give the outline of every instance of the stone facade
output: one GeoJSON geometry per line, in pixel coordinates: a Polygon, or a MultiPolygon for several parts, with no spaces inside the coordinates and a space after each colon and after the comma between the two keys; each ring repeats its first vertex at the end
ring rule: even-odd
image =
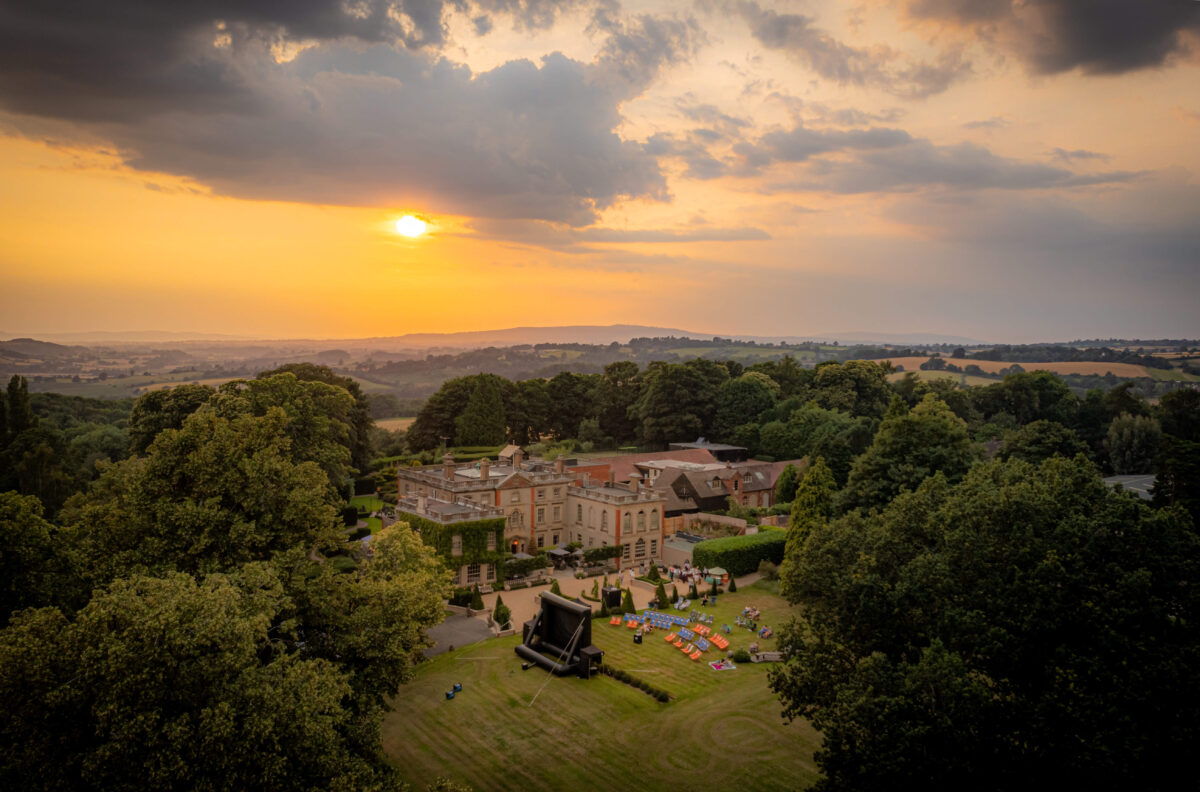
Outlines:
{"type": "Polygon", "coordinates": [[[470,505],[496,510],[506,518],[505,543],[507,552],[535,553],[576,541],[587,547],[619,545],[623,548],[618,564],[625,568],[661,558],[665,494],[642,486],[639,479],[627,485],[614,482],[595,483],[567,470],[561,457],[553,463],[525,459],[519,448],[505,461],[480,460],[476,463],[456,464],[448,454],[440,465],[398,469],[397,479],[400,498],[420,496],[454,504],[470,505]]]}

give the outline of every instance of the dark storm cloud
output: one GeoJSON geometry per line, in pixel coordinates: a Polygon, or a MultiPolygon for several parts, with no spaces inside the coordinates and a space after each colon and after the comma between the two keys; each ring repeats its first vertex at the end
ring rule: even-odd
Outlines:
{"type": "Polygon", "coordinates": [[[968,27],[1005,50],[1018,55],[1034,73],[1051,74],[1078,68],[1090,74],[1115,74],[1163,65],[1169,57],[1184,50],[1183,31],[1200,32],[1200,3],[1190,0],[1011,0],[910,0],[906,7],[909,17],[968,27]]]}
{"type": "Polygon", "coordinates": [[[734,6],[748,26],[753,37],[766,48],[783,51],[790,57],[806,65],[823,78],[838,83],[878,88],[904,98],[922,98],[945,91],[953,82],[970,74],[972,65],[955,50],[944,51],[932,63],[913,61],[886,47],[858,48],[847,45],[815,26],[813,18],[797,14],[780,14],[748,0],[742,0],[734,6]]]}
{"type": "Polygon", "coordinates": [[[522,59],[476,75],[420,47],[441,38],[439,2],[309,3],[113,4],[60,21],[53,12],[6,7],[0,58],[0,106],[24,115],[75,122],[79,138],[99,136],[112,142],[132,167],[190,177],[222,194],[247,198],[352,205],[419,204],[429,210],[495,217],[535,217],[578,225],[590,224],[596,212],[625,197],[667,198],[665,180],[653,155],[616,135],[620,103],[638,95],[663,68],[693,53],[700,34],[694,22],[648,17],[602,19],[597,30],[605,37],[597,61],[588,65],[554,53],[538,64],[522,59]],[[324,40],[287,63],[277,63],[271,50],[283,42],[324,40]]]}
{"type": "Polygon", "coordinates": [[[936,187],[967,191],[980,190],[1037,190],[1129,181],[1142,174],[1124,171],[1081,175],[1067,169],[1036,162],[1028,162],[995,155],[986,148],[968,142],[945,146],[912,136],[902,129],[879,127],[845,130],[808,128],[799,123],[791,129],[771,131],[754,142],[739,143],[733,148],[742,160],[738,173],[752,176],[772,166],[803,166],[789,177],[774,177],[765,188],[769,191],[813,190],[846,193],[896,192],[936,187]]]}
{"type": "Polygon", "coordinates": [[[102,3],[79,0],[0,0],[0,102],[15,111],[61,118],[128,120],[159,112],[168,107],[243,112],[255,105],[254,89],[230,52],[268,44],[309,40],[326,41],[351,38],[366,42],[397,41],[412,49],[443,43],[443,0],[291,0],[282,3],[275,0],[108,0],[102,3]],[[219,38],[229,47],[213,47],[219,38]]]}
{"type": "MultiPolygon", "coordinates": [[[[598,5],[611,7],[616,5],[615,1],[605,0],[531,0],[473,0],[472,7],[487,14],[508,16],[512,21],[515,28],[522,30],[544,30],[552,27],[555,21],[563,14],[585,6],[598,5]]],[[[489,20],[488,29],[492,26],[489,20]]]]}
{"type": "Polygon", "coordinates": [[[950,145],[936,145],[929,141],[917,139],[906,145],[865,152],[850,161],[820,160],[801,183],[808,183],[811,188],[841,193],[862,193],[892,191],[909,191],[927,187],[939,187],[965,191],[988,190],[1039,190],[1131,181],[1141,174],[1123,171],[1084,175],[1040,163],[1022,161],[995,155],[985,148],[969,143],[950,145]]]}

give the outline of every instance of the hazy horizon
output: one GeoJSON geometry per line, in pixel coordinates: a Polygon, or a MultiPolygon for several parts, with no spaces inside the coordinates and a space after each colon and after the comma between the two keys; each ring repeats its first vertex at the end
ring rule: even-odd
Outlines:
{"type": "Polygon", "coordinates": [[[0,322],[22,335],[151,330],[271,339],[348,339],[542,325],[627,324],[714,329],[717,335],[801,336],[938,334],[1016,343],[1101,337],[1198,337],[1200,281],[1200,3],[1043,0],[1031,3],[900,0],[854,4],[768,0],[505,2],[385,2],[166,7],[151,16],[141,4],[117,0],[92,14],[65,15],[35,3],[12,9],[0,38],[0,322]]]}

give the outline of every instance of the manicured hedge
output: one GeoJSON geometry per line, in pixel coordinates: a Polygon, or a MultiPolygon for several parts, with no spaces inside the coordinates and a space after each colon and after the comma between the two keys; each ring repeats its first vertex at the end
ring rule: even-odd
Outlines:
{"type": "Polygon", "coordinates": [[[755,535],[730,537],[703,541],[696,544],[693,548],[692,566],[708,568],[715,567],[722,567],[728,571],[730,575],[746,575],[757,570],[760,562],[765,559],[777,564],[782,562],[786,541],[786,531],[763,531],[755,535]]]}

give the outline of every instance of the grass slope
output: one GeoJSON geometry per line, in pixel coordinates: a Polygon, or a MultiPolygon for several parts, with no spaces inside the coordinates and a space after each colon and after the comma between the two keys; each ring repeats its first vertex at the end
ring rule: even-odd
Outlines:
{"type": "MultiPolygon", "coordinates": [[[[405,687],[382,728],[383,748],[416,789],[443,775],[481,790],[586,789],[672,790],[703,788],[732,781],[754,790],[795,789],[812,783],[818,776],[811,756],[821,738],[806,722],[785,723],[780,717],[780,705],[766,685],[767,665],[742,664],[736,671],[714,672],[706,664],[719,655],[711,649],[703,661],[691,661],[663,641],[661,631],[648,636],[642,645],[632,644],[631,631],[598,620],[593,623],[593,642],[606,651],[605,660],[669,691],[676,698],[662,705],[641,691],[607,677],[584,680],[552,677],[540,669],[523,670],[514,650],[518,636],[488,641],[440,655],[418,668],[414,680],[405,687]],[[459,681],[465,689],[449,702],[443,694],[459,681]]],[[[713,615],[740,612],[742,604],[757,604],[767,617],[785,617],[785,603],[766,589],[755,586],[726,597],[713,615]]],[[[734,647],[748,644],[750,633],[734,629],[734,647]]]]}

